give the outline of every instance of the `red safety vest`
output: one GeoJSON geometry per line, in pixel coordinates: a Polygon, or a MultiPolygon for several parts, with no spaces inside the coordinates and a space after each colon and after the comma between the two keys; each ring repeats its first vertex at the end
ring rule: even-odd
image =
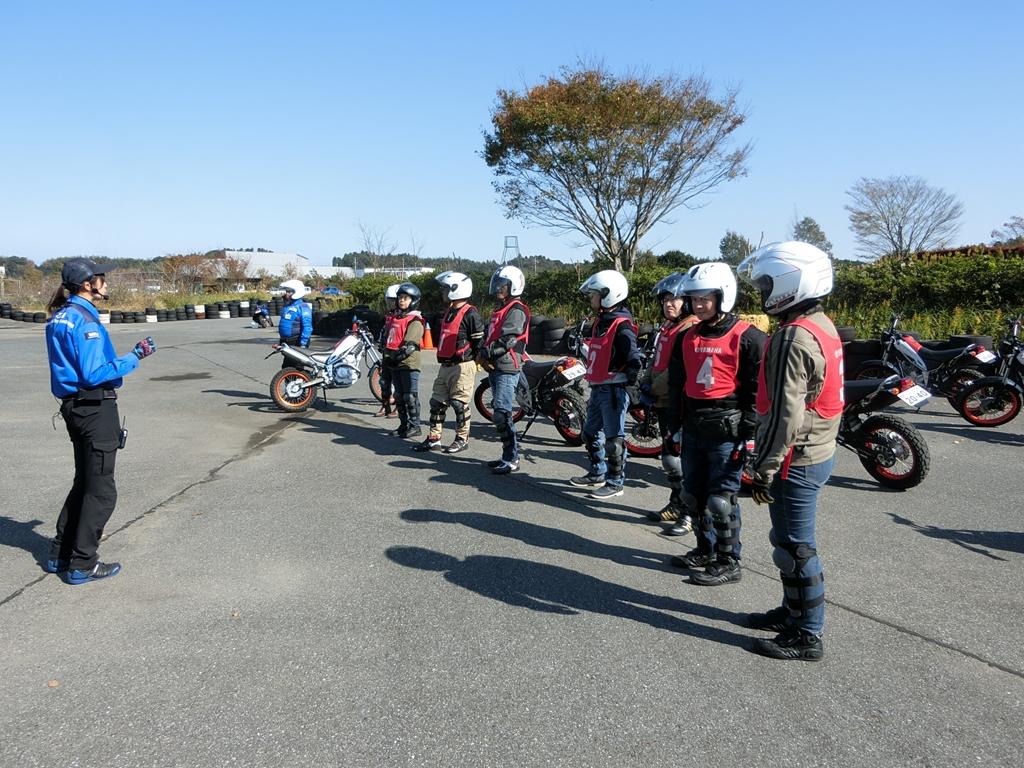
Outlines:
{"type": "Polygon", "coordinates": [[[408,326],[414,321],[423,322],[421,314],[416,310],[402,316],[396,316],[390,319],[388,327],[388,332],[386,344],[386,349],[393,351],[397,351],[403,344],[408,326]]]}
{"type": "Polygon", "coordinates": [[[739,376],[741,337],[751,324],[738,319],[729,331],[721,337],[709,338],[700,335],[696,325],[688,329],[683,339],[683,359],[686,372],[685,391],[687,397],[698,400],[718,400],[732,395],[736,390],[739,376]]]}
{"type": "MultiPolygon", "coordinates": [[[[842,342],[839,338],[828,335],[821,327],[807,317],[802,317],[786,324],[799,326],[811,333],[821,350],[825,361],[824,385],[815,400],[807,404],[807,409],[814,411],[823,418],[834,418],[842,413],[844,405],[843,383],[844,379],[842,342]]],[[[770,410],[772,402],[767,395],[765,366],[771,337],[765,341],[764,353],[759,375],[756,409],[759,414],[764,415],[770,410]]]]}
{"type": "Polygon", "coordinates": [[[437,357],[439,361],[449,361],[457,357],[461,358],[471,346],[468,340],[462,347],[456,347],[459,331],[463,318],[469,310],[475,308],[467,303],[459,307],[450,321],[446,319],[449,313],[447,311],[441,323],[440,336],[437,347],[437,357]]]}
{"type": "MultiPolygon", "coordinates": [[[[515,345],[521,343],[524,349],[529,339],[529,332],[530,310],[523,302],[517,299],[513,299],[495,311],[490,317],[485,344],[489,346],[501,338],[501,329],[504,323],[504,318],[513,307],[518,306],[524,311],[526,318],[523,332],[515,338],[515,345]]],[[[509,350],[516,369],[520,368],[520,354],[514,349],[509,350]]]]}
{"type": "Polygon", "coordinates": [[[609,371],[614,344],[614,339],[619,325],[627,321],[633,328],[635,333],[637,329],[635,322],[628,315],[614,319],[603,335],[598,336],[599,321],[595,320],[588,347],[586,380],[591,384],[602,384],[607,382],[621,371],[609,371]]]}
{"type": "Polygon", "coordinates": [[[660,329],[655,347],[652,368],[652,373],[662,373],[667,370],[670,361],[671,351],[678,335],[688,329],[694,322],[687,322],[692,316],[673,323],[664,323],[660,329]]]}

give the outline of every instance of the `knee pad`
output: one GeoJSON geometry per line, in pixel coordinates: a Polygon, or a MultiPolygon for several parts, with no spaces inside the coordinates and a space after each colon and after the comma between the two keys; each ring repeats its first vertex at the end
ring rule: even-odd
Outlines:
{"type": "Polygon", "coordinates": [[[501,409],[495,409],[492,414],[492,421],[500,435],[510,430],[511,425],[511,412],[501,409]]]}
{"type": "Polygon", "coordinates": [[[455,416],[457,426],[462,426],[468,421],[469,413],[465,403],[457,400],[453,400],[448,402],[452,406],[455,416]]]}
{"type": "Polygon", "coordinates": [[[816,550],[805,543],[775,544],[773,552],[773,560],[779,569],[784,589],[784,602],[792,617],[798,618],[824,603],[824,577],[817,559],[816,550]]]}
{"type": "Polygon", "coordinates": [[[608,474],[617,477],[621,476],[623,472],[626,455],[624,438],[620,437],[616,437],[606,441],[606,458],[608,470],[608,474]]]}
{"type": "Polygon", "coordinates": [[[734,512],[736,497],[732,494],[713,493],[709,495],[706,504],[705,518],[710,518],[716,534],[717,544],[717,550],[724,554],[731,554],[739,539],[740,520],[734,512]]]}
{"type": "Polygon", "coordinates": [[[447,408],[446,403],[431,397],[429,405],[431,412],[439,412],[444,413],[447,408]]]}

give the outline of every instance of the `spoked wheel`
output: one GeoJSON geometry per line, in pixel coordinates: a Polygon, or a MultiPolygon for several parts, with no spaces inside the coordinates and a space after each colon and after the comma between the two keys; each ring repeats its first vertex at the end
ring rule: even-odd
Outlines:
{"type": "Polygon", "coordinates": [[[380,365],[375,364],[370,367],[368,375],[368,381],[370,390],[373,395],[379,402],[383,402],[381,382],[381,370],[380,365]]]}
{"type": "Polygon", "coordinates": [[[662,445],[662,440],[656,412],[652,409],[639,406],[634,406],[629,408],[627,417],[625,442],[630,455],[641,457],[657,457],[661,455],[662,445]]]}
{"type": "Polygon", "coordinates": [[[1002,382],[980,382],[966,386],[961,393],[957,408],[965,420],[974,425],[985,427],[997,427],[1007,423],[1015,418],[1021,410],[1021,396],[1017,390],[1002,382]]]}
{"type": "MultiPolygon", "coordinates": [[[[493,421],[492,396],[490,391],[491,387],[489,379],[483,379],[474,392],[474,403],[479,413],[488,421],[493,421]]],[[[524,412],[522,408],[517,405],[512,412],[512,419],[514,423],[519,422],[524,417],[524,412]]]]}
{"type": "Polygon", "coordinates": [[[920,484],[928,474],[930,463],[930,455],[925,441],[916,428],[899,417],[882,414],[876,414],[865,420],[859,430],[858,456],[865,469],[883,486],[896,489],[905,490],[920,484]]]}
{"type": "Polygon", "coordinates": [[[984,377],[984,375],[980,370],[972,368],[963,368],[955,370],[951,375],[949,390],[951,393],[947,400],[954,409],[958,409],[963,394],[967,387],[976,381],[984,377]]]}
{"type": "Polygon", "coordinates": [[[270,387],[270,393],[275,403],[282,409],[288,412],[300,412],[306,410],[315,397],[315,387],[302,388],[302,385],[310,381],[311,377],[308,373],[302,370],[291,368],[281,369],[273,378],[270,387]]]}
{"type": "Polygon", "coordinates": [[[572,391],[568,391],[558,396],[554,406],[553,417],[555,428],[565,441],[572,446],[579,446],[583,444],[583,438],[582,433],[586,415],[586,406],[578,394],[572,391]]]}
{"type": "Polygon", "coordinates": [[[874,363],[868,363],[859,369],[855,377],[856,380],[885,379],[897,373],[885,365],[874,363]]]}

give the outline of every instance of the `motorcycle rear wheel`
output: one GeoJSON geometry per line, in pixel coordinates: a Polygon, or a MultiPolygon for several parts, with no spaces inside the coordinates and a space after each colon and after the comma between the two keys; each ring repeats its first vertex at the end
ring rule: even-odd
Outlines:
{"type": "Polygon", "coordinates": [[[905,490],[919,485],[927,476],[930,466],[930,455],[927,445],[920,433],[915,427],[899,417],[886,414],[876,414],[864,420],[858,431],[858,457],[869,474],[885,487],[901,490],[905,490]]]}
{"type": "Polygon", "coordinates": [[[275,374],[270,385],[270,394],[275,403],[284,411],[293,413],[305,411],[309,407],[315,396],[315,387],[300,389],[301,384],[311,381],[310,374],[302,370],[291,368],[285,368],[275,374]]]}
{"type": "Polygon", "coordinates": [[[1022,405],[1019,393],[1011,386],[1000,383],[969,384],[961,391],[957,409],[964,419],[974,425],[984,427],[998,427],[1011,421],[1019,414],[1022,405]]]}
{"type": "MultiPolygon", "coordinates": [[[[488,422],[493,422],[492,398],[490,394],[491,385],[489,379],[485,378],[477,387],[474,393],[474,403],[477,410],[488,422]]],[[[520,407],[516,406],[512,413],[512,419],[514,423],[520,422],[524,415],[524,410],[520,407]]]]}
{"type": "Polygon", "coordinates": [[[946,398],[951,407],[958,410],[964,391],[968,387],[975,381],[984,377],[985,373],[975,368],[965,367],[957,369],[950,374],[949,387],[951,395],[946,398]]]}
{"type": "Polygon", "coordinates": [[[652,409],[639,406],[629,407],[628,413],[629,419],[627,420],[625,442],[630,455],[639,457],[652,458],[660,456],[662,449],[662,440],[656,412],[652,409]]]}
{"type": "Polygon", "coordinates": [[[579,446],[583,444],[583,427],[586,416],[586,405],[575,391],[568,390],[557,396],[554,406],[552,417],[556,429],[565,442],[572,446],[579,446]]]}

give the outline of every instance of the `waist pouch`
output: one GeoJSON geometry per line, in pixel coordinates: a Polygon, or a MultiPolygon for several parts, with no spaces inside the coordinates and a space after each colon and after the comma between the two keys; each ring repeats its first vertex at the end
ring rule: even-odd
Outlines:
{"type": "Polygon", "coordinates": [[[707,411],[697,411],[688,415],[686,421],[687,427],[695,432],[697,436],[706,439],[726,441],[738,439],[742,414],[741,410],[711,410],[707,411]]]}

